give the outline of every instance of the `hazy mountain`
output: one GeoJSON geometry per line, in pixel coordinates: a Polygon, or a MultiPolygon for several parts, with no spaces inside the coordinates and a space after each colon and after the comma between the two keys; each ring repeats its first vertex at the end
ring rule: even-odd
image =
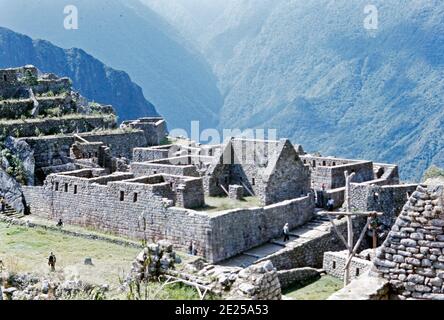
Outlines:
{"type": "Polygon", "coordinates": [[[40,38],[51,41],[56,45],[65,48],[77,47],[83,49],[96,57],[109,66],[127,72],[135,82],[141,86],[146,97],[168,121],[171,128],[177,127],[188,128],[191,120],[201,120],[201,125],[210,127],[216,125],[223,100],[216,85],[216,80],[204,59],[163,18],[136,0],[0,0],[0,25],[7,27],[35,38],[40,38]],[[64,9],[66,5],[74,5],[78,8],[79,26],[78,30],[65,30],[64,25],[64,9]]]}
{"type": "Polygon", "coordinates": [[[307,150],[345,157],[362,158],[399,163],[403,177],[418,180],[431,164],[444,166],[444,2],[437,0],[376,0],[370,2],[378,9],[379,25],[377,30],[364,29],[364,21],[368,15],[363,10],[370,3],[366,0],[239,0],[230,2],[197,39],[219,80],[219,87],[225,99],[221,114],[221,126],[278,128],[281,136],[290,136],[294,142],[303,144],[307,150]]]}
{"type": "Polygon", "coordinates": [[[101,103],[112,104],[115,108],[119,116],[119,120],[132,119],[139,117],[158,115],[153,105],[144,98],[141,88],[132,82],[125,72],[113,70],[82,50],[78,49],[65,50],[55,46],[49,42],[40,40],[33,40],[28,37],[0,27],[0,68],[16,67],[28,64],[33,64],[44,72],[51,72],[61,76],[66,76],[72,79],[74,88],[87,98],[101,103]]]}

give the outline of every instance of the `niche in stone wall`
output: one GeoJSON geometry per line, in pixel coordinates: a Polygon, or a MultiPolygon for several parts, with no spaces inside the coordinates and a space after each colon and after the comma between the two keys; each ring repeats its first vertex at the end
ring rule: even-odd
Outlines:
{"type": "Polygon", "coordinates": [[[120,191],[120,201],[124,201],[125,197],[125,195],[124,191],[120,191]]]}

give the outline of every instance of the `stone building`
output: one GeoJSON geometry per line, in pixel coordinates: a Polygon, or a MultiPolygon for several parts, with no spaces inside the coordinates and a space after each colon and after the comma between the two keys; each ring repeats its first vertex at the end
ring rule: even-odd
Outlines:
{"type": "Polygon", "coordinates": [[[244,196],[257,196],[263,204],[267,205],[304,196],[310,192],[310,171],[302,162],[294,147],[289,140],[272,141],[237,139],[233,138],[222,146],[204,149],[204,152],[192,152],[190,148],[181,147],[176,149],[172,147],[146,150],[136,149],[138,159],[156,159],[149,161],[132,163],[132,170],[138,175],[158,173],[178,173],[191,176],[200,176],[203,178],[206,195],[226,198],[229,194],[230,185],[237,185],[242,186],[244,196]],[[183,154],[180,156],[158,159],[167,154],[171,155],[173,149],[175,154],[183,154]]]}

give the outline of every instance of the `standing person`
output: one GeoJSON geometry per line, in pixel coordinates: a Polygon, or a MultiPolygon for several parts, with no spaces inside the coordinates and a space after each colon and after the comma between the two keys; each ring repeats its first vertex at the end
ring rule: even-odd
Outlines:
{"type": "Polygon", "coordinates": [[[5,211],[6,203],[4,198],[2,197],[0,198],[1,208],[1,212],[4,213],[5,211]]]}
{"type": "Polygon", "coordinates": [[[331,198],[329,198],[327,203],[327,207],[328,211],[333,211],[334,209],[334,204],[335,204],[333,199],[331,198]]]}
{"type": "Polygon", "coordinates": [[[56,257],[53,252],[51,252],[49,257],[48,260],[48,264],[51,268],[52,273],[53,272],[55,271],[56,257]]]}
{"type": "Polygon", "coordinates": [[[199,255],[198,254],[198,252],[197,247],[195,242],[193,240],[193,253],[191,253],[195,256],[199,255]]]}
{"type": "Polygon", "coordinates": [[[284,238],[284,242],[286,242],[290,240],[290,234],[289,225],[290,224],[286,223],[283,229],[284,238]]]}
{"type": "Polygon", "coordinates": [[[60,218],[57,224],[57,227],[62,228],[63,226],[63,222],[61,218],[60,218]]]}
{"type": "Polygon", "coordinates": [[[193,255],[193,241],[190,241],[190,243],[188,249],[189,255],[193,255]]]}

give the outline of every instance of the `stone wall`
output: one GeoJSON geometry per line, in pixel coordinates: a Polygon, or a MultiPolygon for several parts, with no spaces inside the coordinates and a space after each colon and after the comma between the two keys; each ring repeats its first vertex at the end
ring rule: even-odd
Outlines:
{"type": "Polygon", "coordinates": [[[351,206],[352,210],[365,211],[373,211],[382,212],[385,214],[377,219],[385,226],[391,228],[398,216],[401,212],[405,203],[410,195],[415,191],[418,185],[414,184],[404,185],[393,185],[383,186],[373,185],[366,183],[361,184],[351,184],[351,206]]]}
{"type": "Polygon", "coordinates": [[[282,297],[282,291],[277,272],[270,261],[267,261],[260,264],[251,266],[239,272],[238,278],[236,279],[230,292],[230,296],[226,299],[231,300],[280,300],[282,297]]]}
{"type": "MultiPolygon", "coordinates": [[[[324,252],[323,268],[327,274],[343,280],[344,278],[345,267],[347,259],[348,251],[342,251],[338,252],[324,252]]],[[[371,268],[373,264],[371,261],[362,259],[358,257],[354,257],[350,265],[350,279],[352,280],[357,278],[368,272],[371,268]]]]}
{"type": "Polygon", "coordinates": [[[121,124],[121,128],[129,128],[143,131],[145,136],[146,142],[147,140],[146,146],[155,146],[160,145],[165,138],[166,138],[168,133],[166,121],[160,117],[152,117],[150,118],[143,118],[136,120],[125,121],[121,124]]]}
{"type": "Polygon", "coordinates": [[[211,219],[212,237],[212,247],[218,248],[213,259],[219,261],[226,259],[267,242],[272,239],[281,236],[283,226],[288,222],[291,229],[295,228],[304,224],[313,218],[314,210],[314,200],[312,195],[301,198],[287,201],[261,208],[239,209],[213,214],[211,219]]]}
{"type": "Polygon", "coordinates": [[[164,146],[166,147],[162,147],[140,148],[135,148],[133,151],[133,161],[138,162],[144,162],[156,160],[169,158],[170,156],[170,150],[171,146],[164,146]]]}
{"type": "MultiPolygon", "coordinates": [[[[137,239],[146,239],[153,242],[164,239],[169,240],[184,251],[188,250],[189,243],[195,240],[199,255],[211,257],[213,248],[209,246],[211,233],[209,216],[203,213],[172,207],[175,195],[168,182],[152,185],[140,183],[136,181],[113,181],[128,178],[128,174],[122,174],[117,176],[83,178],[67,175],[52,175],[48,177],[43,187],[26,187],[24,192],[26,200],[30,205],[32,214],[56,221],[60,218],[66,223],[88,227],[126,237],[137,239]],[[171,202],[164,200],[169,198],[171,202]]],[[[194,192],[196,187],[189,184],[190,191],[194,192]]],[[[90,170],[81,170],[85,172],[90,170]]]]}
{"type": "Polygon", "coordinates": [[[341,165],[333,166],[317,166],[311,169],[312,188],[317,189],[322,189],[322,185],[327,189],[335,189],[340,188],[345,186],[345,176],[344,174],[346,170],[350,173],[354,172],[356,174],[351,182],[363,182],[373,180],[374,176],[373,167],[373,162],[361,161],[363,162],[358,162],[341,165]]]}
{"type": "Polygon", "coordinates": [[[383,278],[387,279],[398,292],[401,298],[428,299],[444,300],[444,292],[444,217],[443,203],[444,197],[444,187],[440,186],[425,188],[419,186],[409,199],[384,243],[378,251],[374,261],[375,269],[383,278]]]}
{"type": "Polygon", "coordinates": [[[250,191],[256,196],[260,198],[263,204],[267,205],[303,196],[309,193],[310,189],[310,171],[301,161],[294,147],[288,140],[274,141],[265,141],[234,139],[227,146],[225,152],[232,153],[224,155],[225,164],[231,164],[229,174],[226,170],[221,170],[224,176],[219,176],[219,183],[223,185],[227,189],[230,184],[236,184],[244,186],[246,195],[250,195],[250,191]],[[227,172],[230,176],[226,176],[227,172]]]}
{"type": "Polygon", "coordinates": [[[176,165],[156,163],[143,162],[145,163],[131,162],[131,171],[137,176],[143,176],[156,174],[160,173],[185,176],[199,177],[199,173],[197,171],[195,165],[176,165]]]}
{"type": "Polygon", "coordinates": [[[279,281],[283,290],[292,287],[298,285],[302,286],[313,281],[321,278],[321,274],[318,270],[314,268],[307,267],[305,268],[299,268],[287,270],[281,270],[277,272],[278,274],[279,281]]]}
{"type": "MultiPolygon", "coordinates": [[[[115,181],[129,178],[128,174],[104,176],[81,175],[92,170],[81,170],[76,173],[49,176],[46,181],[44,187],[27,187],[24,193],[32,213],[56,221],[60,218],[66,223],[90,227],[100,230],[135,239],[147,239],[151,241],[167,239],[186,252],[191,241],[195,241],[198,253],[213,262],[220,261],[262,244],[280,235],[282,227],[287,221],[293,227],[301,226],[312,218],[314,209],[312,197],[305,197],[262,208],[235,210],[212,214],[173,207],[175,201],[177,205],[193,206],[203,201],[203,189],[196,185],[200,179],[178,177],[183,182],[177,184],[177,189],[186,188],[175,192],[168,180],[161,184],[153,180],[154,185],[150,185],[138,178],[127,181],[115,181]]],[[[141,179],[158,179],[155,176],[141,179]]]]}

